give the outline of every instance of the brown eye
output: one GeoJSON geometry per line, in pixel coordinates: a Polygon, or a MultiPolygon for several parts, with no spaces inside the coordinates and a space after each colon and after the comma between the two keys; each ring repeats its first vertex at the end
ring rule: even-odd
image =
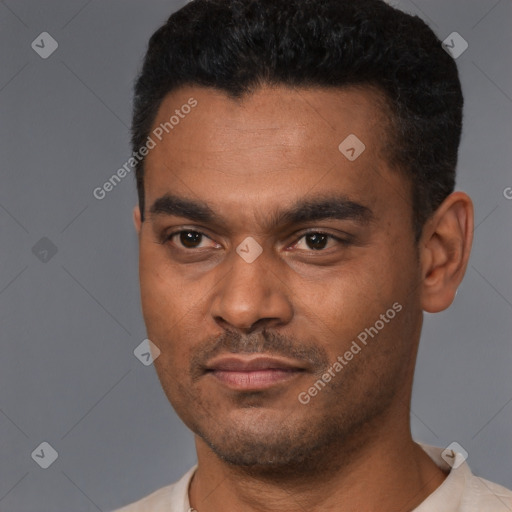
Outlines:
{"type": "Polygon", "coordinates": [[[324,249],[327,243],[329,236],[321,233],[312,233],[305,235],[306,242],[309,247],[314,250],[319,250],[324,249]]]}
{"type": "Polygon", "coordinates": [[[337,244],[340,245],[345,246],[349,245],[349,242],[328,233],[312,231],[302,235],[298,241],[292,246],[301,250],[317,251],[321,251],[328,249],[337,244]],[[333,242],[330,245],[329,242],[333,242]]]}
{"type": "Polygon", "coordinates": [[[179,248],[188,249],[192,250],[207,247],[205,246],[201,246],[201,243],[207,240],[211,240],[204,234],[200,232],[193,230],[181,230],[172,233],[165,237],[163,241],[166,242],[170,242],[175,245],[179,248]]]}
{"type": "Polygon", "coordinates": [[[193,231],[183,231],[179,233],[179,238],[180,242],[184,247],[191,248],[196,248],[196,244],[200,244],[203,235],[201,233],[193,231]]]}

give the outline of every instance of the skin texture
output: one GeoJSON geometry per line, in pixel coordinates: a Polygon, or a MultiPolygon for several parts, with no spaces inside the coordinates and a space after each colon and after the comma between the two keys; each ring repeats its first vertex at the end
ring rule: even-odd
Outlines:
{"type": "Polygon", "coordinates": [[[450,305],[467,266],[473,230],[473,212],[470,198],[460,191],[449,196],[426,224],[419,244],[414,243],[410,182],[404,174],[387,166],[387,113],[379,93],[369,88],[336,90],[263,87],[238,102],[213,89],[186,87],[167,95],[160,108],[153,127],[163,122],[192,97],[199,103],[145,158],[145,220],[141,224],[138,206],[134,210],[134,223],[139,236],[141,299],[149,339],[162,351],[154,362],[162,387],[179,416],[195,434],[199,465],[189,491],[191,505],[200,512],[233,510],[256,511],[403,511],[412,510],[441,484],[445,476],[410,438],[409,406],[423,311],[442,311],[450,305]],[[226,354],[252,358],[257,353],[279,357],[301,370],[263,390],[232,389],[204,368],[215,358],[226,354]],[[370,211],[368,218],[324,219],[294,224],[270,225],[276,214],[300,201],[342,196],[370,211]],[[395,303],[403,307],[354,355],[306,405],[297,400],[299,393],[306,391],[347,351],[360,332],[374,325],[395,303]],[[152,204],[166,194],[206,204],[223,222],[198,222],[187,217],[150,213],[152,204]],[[357,160],[349,161],[337,147],[349,134],[355,134],[366,146],[357,160]],[[250,264],[235,251],[250,236],[262,249],[261,255],[250,264]],[[318,231],[346,241],[318,238],[318,231]],[[167,237],[180,229],[190,235],[167,237]]]}

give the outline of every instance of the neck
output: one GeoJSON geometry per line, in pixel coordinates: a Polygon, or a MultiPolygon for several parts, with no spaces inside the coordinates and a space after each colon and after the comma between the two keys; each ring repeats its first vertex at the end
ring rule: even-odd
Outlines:
{"type": "Polygon", "coordinates": [[[316,512],[376,510],[380,512],[411,511],[417,506],[441,484],[446,476],[412,439],[408,423],[405,429],[396,428],[380,430],[380,434],[366,432],[363,438],[358,431],[359,442],[344,442],[344,446],[333,446],[310,465],[304,465],[294,471],[280,472],[260,472],[232,466],[219,459],[201,439],[197,438],[198,468],[191,483],[189,491],[191,506],[198,512],[219,512],[227,510],[243,510],[249,512],[294,512],[304,510],[316,512]]]}

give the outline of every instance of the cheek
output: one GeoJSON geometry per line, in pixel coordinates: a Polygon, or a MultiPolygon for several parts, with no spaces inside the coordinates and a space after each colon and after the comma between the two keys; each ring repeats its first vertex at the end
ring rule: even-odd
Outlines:
{"type": "Polygon", "coordinates": [[[208,285],[197,279],[186,279],[180,269],[170,264],[166,259],[160,247],[155,248],[151,247],[141,249],[140,258],[140,291],[142,310],[148,336],[161,350],[160,362],[169,368],[177,366],[185,367],[185,363],[189,355],[189,348],[198,337],[198,330],[202,327],[207,314],[205,301],[206,297],[204,290],[208,290],[208,285]]]}
{"type": "Polygon", "coordinates": [[[322,277],[310,292],[307,300],[310,307],[324,316],[331,317],[333,314],[341,318],[349,318],[355,320],[360,317],[364,317],[368,312],[386,302],[392,294],[391,285],[387,280],[389,274],[383,265],[382,260],[377,263],[373,261],[371,255],[366,254],[332,270],[329,275],[322,277]]]}
{"type": "Polygon", "coordinates": [[[151,248],[142,248],[140,254],[139,272],[140,282],[140,291],[142,310],[149,336],[162,336],[174,325],[179,324],[179,320],[184,314],[188,306],[187,296],[180,285],[179,275],[171,270],[160,254],[151,248]]]}
{"type": "Polygon", "coordinates": [[[178,272],[172,266],[166,253],[165,248],[161,245],[152,241],[149,235],[141,243],[139,258],[139,271],[142,299],[145,302],[151,302],[153,306],[158,307],[170,301],[179,294],[178,286],[180,281],[178,272]]]}
{"type": "Polygon", "coordinates": [[[192,307],[188,295],[183,293],[175,273],[170,273],[155,265],[153,260],[142,258],[140,277],[142,310],[148,337],[160,350],[160,355],[154,362],[155,369],[161,382],[163,388],[172,404],[180,401],[186,394],[180,388],[180,382],[188,382],[187,372],[190,357],[189,352],[190,341],[194,339],[191,335],[190,330],[192,307]]]}
{"type": "Polygon", "coordinates": [[[396,302],[402,302],[407,294],[405,285],[408,279],[404,262],[394,259],[391,252],[368,250],[365,254],[339,267],[315,283],[308,283],[308,294],[304,289],[303,284],[295,290],[295,296],[302,299],[295,304],[301,308],[305,317],[311,322],[325,328],[331,338],[336,337],[333,344],[338,352],[361,331],[375,323],[396,302]]]}

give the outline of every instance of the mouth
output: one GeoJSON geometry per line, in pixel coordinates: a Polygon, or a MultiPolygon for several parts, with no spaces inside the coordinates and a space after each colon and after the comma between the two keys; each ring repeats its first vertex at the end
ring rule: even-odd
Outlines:
{"type": "Polygon", "coordinates": [[[251,358],[245,357],[228,357],[224,356],[216,359],[206,366],[205,372],[213,377],[219,382],[231,389],[236,390],[254,391],[266,389],[289,381],[303,374],[307,369],[299,363],[280,358],[256,356],[251,358]]]}

